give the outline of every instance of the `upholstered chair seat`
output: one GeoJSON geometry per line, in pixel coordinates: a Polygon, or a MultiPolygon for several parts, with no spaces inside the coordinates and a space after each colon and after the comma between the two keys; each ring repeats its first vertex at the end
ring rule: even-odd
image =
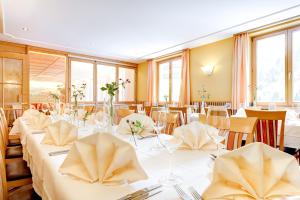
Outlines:
{"type": "Polygon", "coordinates": [[[18,158],[23,156],[22,147],[23,146],[13,146],[11,147],[7,147],[5,157],[6,159],[13,158],[18,158]]]}
{"type": "Polygon", "coordinates": [[[20,159],[14,162],[10,162],[6,163],[6,173],[7,181],[11,181],[20,179],[29,178],[31,177],[31,173],[29,168],[27,167],[27,163],[24,161],[20,159]]]}

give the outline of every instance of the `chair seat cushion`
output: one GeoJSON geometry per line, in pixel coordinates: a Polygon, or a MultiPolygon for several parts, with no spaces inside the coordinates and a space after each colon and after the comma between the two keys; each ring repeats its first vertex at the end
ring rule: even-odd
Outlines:
{"type": "Polygon", "coordinates": [[[13,189],[8,192],[8,200],[41,200],[41,199],[35,192],[31,184],[27,185],[26,185],[19,187],[13,189]]]}
{"type": "Polygon", "coordinates": [[[21,144],[20,139],[9,139],[8,141],[8,145],[6,146],[20,146],[21,144]]]}
{"type": "Polygon", "coordinates": [[[27,164],[24,160],[20,159],[19,160],[15,160],[15,162],[10,162],[6,163],[6,172],[7,180],[10,181],[22,179],[26,178],[30,178],[31,177],[31,173],[29,167],[28,169],[27,164]]]}
{"type": "Polygon", "coordinates": [[[14,146],[10,147],[7,147],[6,152],[6,158],[18,158],[23,156],[22,150],[22,146],[14,146]]]}

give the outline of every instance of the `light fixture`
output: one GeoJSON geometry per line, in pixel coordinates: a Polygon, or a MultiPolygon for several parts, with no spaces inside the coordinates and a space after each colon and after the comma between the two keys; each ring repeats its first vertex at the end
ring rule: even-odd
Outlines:
{"type": "Polygon", "coordinates": [[[214,68],[214,66],[212,65],[208,65],[201,67],[201,69],[203,72],[205,74],[209,76],[212,75],[214,68]]]}
{"type": "Polygon", "coordinates": [[[27,27],[22,27],[22,30],[26,32],[27,31],[29,31],[29,28],[27,27]]]}

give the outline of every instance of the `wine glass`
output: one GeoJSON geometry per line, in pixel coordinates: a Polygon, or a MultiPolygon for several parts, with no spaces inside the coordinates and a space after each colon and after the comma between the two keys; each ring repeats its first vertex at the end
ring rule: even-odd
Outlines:
{"type": "Polygon", "coordinates": [[[162,145],[160,135],[162,131],[166,128],[167,122],[167,112],[165,111],[156,111],[156,112],[152,114],[154,114],[156,119],[154,123],[154,127],[153,128],[157,135],[157,139],[156,146],[155,146],[151,149],[155,150],[158,150],[162,148],[162,145]]]}
{"type": "Polygon", "coordinates": [[[165,186],[173,186],[181,183],[183,180],[180,176],[175,174],[173,170],[173,165],[174,153],[181,145],[183,141],[181,139],[177,138],[170,138],[172,139],[165,140],[163,141],[163,145],[166,150],[167,150],[169,157],[169,173],[165,176],[163,176],[160,180],[161,184],[165,186]]]}

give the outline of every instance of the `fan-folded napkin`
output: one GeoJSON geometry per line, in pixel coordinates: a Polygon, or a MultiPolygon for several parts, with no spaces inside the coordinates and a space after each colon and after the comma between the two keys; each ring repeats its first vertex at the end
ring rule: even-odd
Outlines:
{"type": "Polygon", "coordinates": [[[46,129],[45,135],[43,139],[42,143],[47,144],[49,144],[59,146],[63,146],[68,144],[72,142],[77,139],[78,131],[77,127],[64,120],[61,120],[59,121],[49,125],[46,129]]]}
{"type": "Polygon", "coordinates": [[[218,136],[218,130],[215,128],[205,124],[203,124],[197,121],[194,121],[189,124],[178,127],[174,130],[174,136],[177,138],[181,139],[183,142],[180,147],[181,149],[202,150],[213,150],[217,149],[217,144],[214,138],[218,136]]]}
{"type": "Polygon", "coordinates": [[[206,190],[203,195],[203,199],[234,199],[238,200],[251,199],[276,199],[288,196],[300,195],[300,173],[299,166],[294,157],[262,143],[253,143],[223,155],[216,159],[213,174],[213,180],[210,186],[206,190]]]}
{"type": "Polygon", "coordinates": [[[131,134],[131,129],[128,123],[128,119],[131,122],[135,122],[139,121],[143,127],[141,131],[137,134],[144,136],[153,134],[153,130],[154,124],[153,120],[149,117],[145,115],[134,113],[133,113],[121,119],[117,129],[117,132],[123,134],[131,134]]]}
{"type": "Polygon", "coordinates": [[[143,180],[148,177],[138,162],[134,148],[128,143],[108,133],[97,133],[75,141],[59,170],[62,174],[66,174],[89,182],[95,182],[97,181],[103,184],[122,184],[126,182],[130,183],[136,181],[143,180]]]}

